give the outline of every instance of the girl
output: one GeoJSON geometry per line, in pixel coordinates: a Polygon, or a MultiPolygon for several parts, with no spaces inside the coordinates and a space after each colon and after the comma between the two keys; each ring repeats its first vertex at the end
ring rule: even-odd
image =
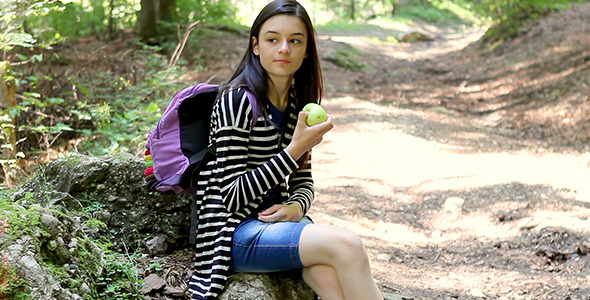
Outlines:
{"type": "Polygon", "coordinates": [[[251,29],[249,47],[231,80],[222,90],[214,107],[211,123],[211,143],[215,146],[216,156],[201,173],[197,188],[198,214],[196,268],[188,287],[194,299],[215,299],[221,294],[229,275],[238,272],[270,272],[301,269],[303,279],[323,299],[382,299],[371,273],[367,254],[359,237],[347,230],[311,223],[306,216],[314,197],[314,188],[311,173],[311,149],[322,141],[323,135],[333,128],[333,119],[329,115],[327,121],[313,126],[305,125],[307,113],[300,110],[308,102],[319,102],[322,96],[322,79],[314,29],[306,10],[295,0],[277,0],[270,3],[260,12],[251,29]],[[255,95],[255,102],[249,97],[246,89],[255,95]]]}

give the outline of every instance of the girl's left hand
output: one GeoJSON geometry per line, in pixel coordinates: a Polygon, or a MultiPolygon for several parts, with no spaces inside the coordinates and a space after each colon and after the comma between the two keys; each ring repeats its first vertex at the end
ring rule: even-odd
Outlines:
{"type": "Polygon", "coordinates": [[[258,220],[269,223],[290,221],[295,222],[299,221],[303,216],[300,205],[296,203],[285,205],[287,204],[276,204],[258,214],[258,220]]]}

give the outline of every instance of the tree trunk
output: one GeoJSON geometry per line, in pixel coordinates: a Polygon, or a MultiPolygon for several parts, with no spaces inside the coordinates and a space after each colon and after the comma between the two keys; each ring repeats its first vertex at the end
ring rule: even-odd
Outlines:
{"type": "Polygon", "coordinates": [[[396,13],[397,1],[395,0],[389,0],[389,1],[391,5],[391,17],[394,17],[396,13]]]}
{"type": "Polygon", "coordinates": [[[176,27],[172,25],[176,19],[175,12],[176,4],[176,0],[159,0],[158,19],[158,28],[160,35],[166,38],[170,35],[176,33],[176,27]]]}
{"type": "Polygon", "coordinates": [[[158,44],[159,41],[163,41],[168,34],[174,33],[175,27],[170,25],[176,20],[175,16],[176,0],[141,0],[141,9],[139,13],[138,24],[138,31],[140,39],[145,43],[152,44],[158,44]]]}
{"type": "Polygon", "coordinates": [[[159,19],[162,21],[172,22],[175,20],[175,16],[176,0],[159,0],[159,19]]]}
{"type": "Polygon", "coordinates": [[[141,0],[141,9],[139,13],[138,24],[138,33],[140,38],[144,43],[153,44],[158,36],[157,20],[156,7],[156,0],[141,0]]]}
{"type": "MultiPolygon", "coordinates": [[[[13,176],[14,171],[10,166],[9,162],[16,159],[16,123],[14,118],[12,118],[11,123],[4,126],[6,129],[0,132],[6,140],[2,142],[2,151],[0,157],[3,161],[2,166],[5,178],[5,182],[8,186],[12,186],[15,182],[13,176]]],[[[15,82],[11,70],[10,65],[8,61],[0,61],[0,103],[2,110],[7,111],[17,106],[16,105],[15,82]]]]}

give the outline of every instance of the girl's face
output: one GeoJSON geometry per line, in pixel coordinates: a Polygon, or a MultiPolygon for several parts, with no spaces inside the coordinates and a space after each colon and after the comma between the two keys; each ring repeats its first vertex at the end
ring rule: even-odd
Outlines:
{"type": "Polygon", "coordinates": [[[268,19],[262,26],[258,37],[252,37],[253,53],[260,58],[261,65],[266,71],[273,82],[282,79],[290,80],[302,64],[303,60],[307,57],[306,51],[308,38],[305,24],[297,17],[289,15],[277,15],[268,19]]]}

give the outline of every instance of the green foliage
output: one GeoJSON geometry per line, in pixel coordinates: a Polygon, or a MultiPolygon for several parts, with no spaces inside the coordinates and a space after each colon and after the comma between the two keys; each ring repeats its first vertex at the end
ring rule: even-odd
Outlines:
{"type": "MultiPolygon", "coordinates": [[[[0,286],[0,298],[4,299],[27,300],[32,299],[29,295],[30,287],[24,279],[19,275],[15,266],[8,265],[6,261],[2,260],[0,263],[0,286]]],[[[0,192],[0,235],[6,232],[10,232],[13,236],[15,231],[16,233],[23,232],[26,227],[20,220],[20,212],[23,212],[19,207],[15,207],[10,200],[13,191],[5,190],[0,192]]]]}
{"type": "MultiPolygon", "coordinates": [[[[15,205],[10,197],[3,193],[0,197],[0,219],[5,221],[8,227],[8,231],[12,239],[27,235],[28,236],[41,236],[46,237],[50,234],[44,230],[40,222],[40,206],[32,206],[28,208],[20,205],[15,205]]],[[[25,195],[25,199],[33,199],[34,195],[30,194],[25,195]]]]}
{"type": "MultiPolygon", "coordinates": [[[[131,84],[131,74],[127,76],[118,76],[111,72],[97,73],[95,77],[89,80],[82,80],[76,84],[85,94],[84,101],[77,101],[76,112],[91,121],[95,127],[93,131],[87,130],[79,132],[87,137],[79,146],[78,151],[98,156],[120,152],[136,152],[143,148],[147,134],[157,122],[160,117],[160,107],[165,107],[175,92],[179,90],[183,84],[171,81],[166,76],[166,58],[159,54],[149,47],[146,47],[135,55],[138,63],[144,66],[145,74],[141,74],[139,82],[131,84]]],[[[177,70],[167,76],[177,77],[177,70]]]]}
{"type": "Polygon", "coordinates": [[[105,257],[104,273],[103,276],[99,277],[97,282],[100,292],[101,299],[116,300],[126,300],[145,299],[145,297],[139,294],[143,281],[139,280],[140,275],[133,259],[118,253],[107,253],[105,257]]]}
{"type": "MultiPolygon", "coordinates": [[[[78,288],[84,281],[89,284],[90,294],[84,295],[85,299],[146,299],[138,293],[142,283],[139,272],[134,259],[139,257],[140,253],[130,256],[114,252],[109,249],[111,245],[107,242],[94,241],[83,236],[77,236],[77,251],[73,253],[60,253],[63,249],[55,249],[51,251],[42,250],[47,248],[46,241],[50,235],[44,228],[40,221],[41,212],[48,210],[36,205],[23,206],[19,203],[35,203],[34,194],[29,193],[18,203],[14,202],[12,198],[13,191],[3,190],[0,193],[0,222],[0,233],[7,232],[10,239],[16,239],[26,235],[36,238],[36,252],[41,254],[40,264],[54,276],[64,286],[71,288],[78,288]],[[73,274],[67,271],[59,258],[61,256],[75,255],[79,271],[73,274]],[[96,249],[100,249],[105,255],[103,259],[96,249]]],[[[6,284],[0,284],[0,298],[7,297],[11,299],[30,299],[30,287],[27,283],[18,273],[17,268],[0,262],[0,280],[6,284]]],[[[81,224],[86,228],[103,228],[107,225],[100,221],[89,218],[89,212],[80,218],[87,220],[81,224]]],[[[154,262],[150,267],[151,271],[160,269],[158,262],[154,262]]],[[[8,244],[2,242],[0,249],[8,244]]],[[[60,212],[51,211],[59,216],[60,212]]]]}
{"type": "Polygon", "coordinates": [[[134,27],[137,17],[137,12],[140,8],[140,0],[87,0],[85,1],[70,1],[61,5],[59,9],[52,10],[46,14],[37,14],[29,18],[27,22],[32,31],[35,36],[53,36],[56,38],[64,37],[74,39],[81,37],[98,34],[106,38],[113,38],[105,35],[134,27]]]}
{"type": "Polygon", "coordinates": [[[157,257],[155,257],[155,258],[149,261],[149,263],[145,269],[146,272],[155,273],[161,272],[163,269],[161,263],[161,259],[157,257]]]}
{"type": "Polygon", "coordinates": [[[451,1],[445,0],[431,0],[430,3],[443,14],[442,18],[442,22],[461,23],[469,24],[474,25],[480,25],[482,22],[473,10],[473,5],[471,1],[465,0],[455,0],[451,1]]]}
{"type": "MultiPolygon", "coordinates": [[[[18,168],[18,161],[25,156],[23,152],[16,151],[15,146],[15,140],[12,139],[15,137],[15,124],[14,120],[15,114],[14,108],[7,107],[0,110],[0,149],[9,154],[4,154],[0,159],[0,163],[3,167],[3,171],[10,173],[5,176],[16,177],[11,174],[18,168]]],[[[8,83],[13,85],[15,76],[7,61],[0,61],[0,70],[2,70],[3,78],[0,79],[8,83]]]]}
{"type": "Polygon", "coordinates": [[[582,2],[578,0],[479,0],[473,7],[476,12],[481,16],[489,20],[492,25],[486,33],[485,38],[489,43],[496,43],[519,35],[527,30],[525,24],[527,20],[534,19],[549,12],[561,9],[567,8],[571,2],[582,2]]]}
{"type": "Polygon", "coordinates": [[[412,2],[405,6],[401,7],[394,17],[397,19],[404,19],[410,21],[422,21],[439,24],[455,24],[464,22],[462,18],[456,14],[461,10],[460,4],[466,5],[459,1],[451,3],[446,1],[438,0],[432,0],[428,1],[424,1],[412,2]]]}
{"type": "Polygon", "coordinates": [[[30,21],[36,18],[48,15],[54,11],[62,9],[64,5],[61,1],[53,0],[46,1],[44,0],[26,0],[22,1],[8,0],[0,4],[0,39],[0,48],[3,52],[4,59],[6,59],[6,52],[16,47],[45,47],[60,39],[59,35],[51,34],[45,34],[52,29],[45,27],[35,27],[31,28],[28,26],[30,21]]]}
{"type": "MultiPolygon", "coordinates": [[[[16,239],[25,235],[30,235],[39,234],[47,236],[48,233],[39,229],[40,222],[38,214],[28,212],[24,207],[14,204],[11,199],[13,191],[9,190],[1,190],[0,195],[0,234],[7,233],[11,240],[16,239]]],[[[0,281],[4,284],[0,284],[0,298],[5,299],[32,299],[29,295],[30,287],[17,271],[16,267],[8,265],[4,259],[0,264],[0,281]]],[[[1,244],[5,245],[8,244],[4,242],[1,244]]],[[[3,247],[0,244],[0,249],[3,247]]]]}
{"type": "Polygon", "coordinates": [[[330,61],[335,64],[343,68],[354,71],[362,71],[367,69],[367,65],[364,64],[360,58],[362,54],[362,52],[355,48],[346,44],[345,43],[346,47],[336,49],[335,52],[327,55],[326,60],[330,61]]]}
{"type": "Polygon", "coordinates": [[[230,20],[235,13],[235,9],[231,0],[202,1],[186,0],[176,0],[177,10],[181,22],[185,22],[186,24],[198,21],[206,23],[217,23],[224,20],[230,20]]]}
{"type": "Polygon", "coordinates": [[[3,284],[0,284],[0,299],[27,300],[32,300],[31,296],[29,295],[30,291],[30,287],[26,281],[17,273],[15,266],[9,266],[4,262],[0,262],[0,282],[3,284]]]}
{"type": "Polygon", "coordinates": [[[323,34],[330,33],[335,33],[343,31],[349,32],[353,31],[359,31],[357,32],[372,30],[377,30],[380,28],[374,25],[363,23],[354,23],[336,20],[332,20],[332,21],[317,25],[315,29],[323,34]]]}

